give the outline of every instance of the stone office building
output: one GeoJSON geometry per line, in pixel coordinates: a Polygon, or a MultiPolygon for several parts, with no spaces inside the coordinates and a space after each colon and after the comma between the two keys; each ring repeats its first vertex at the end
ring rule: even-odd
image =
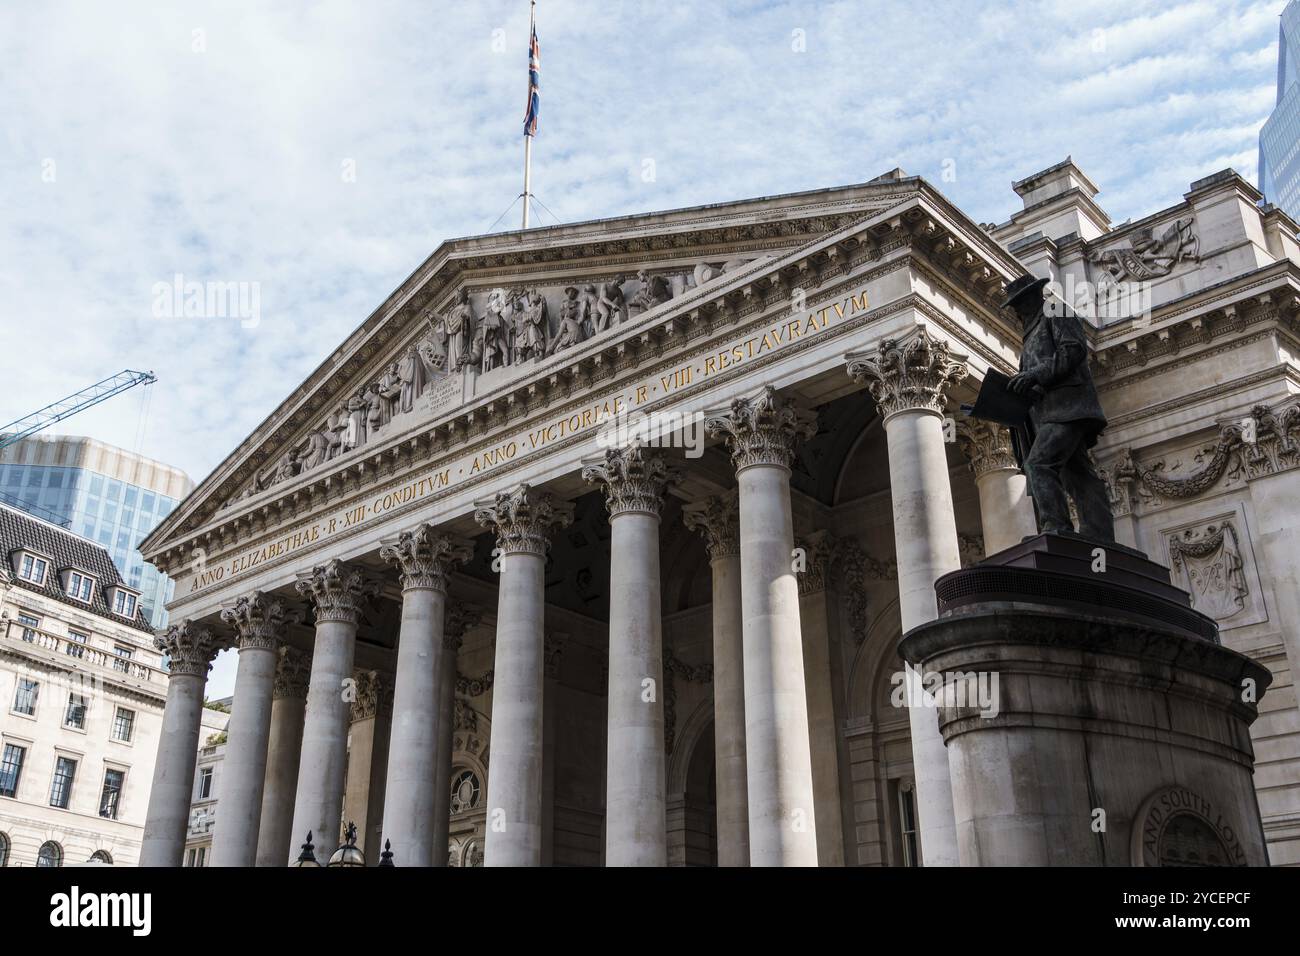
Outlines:
{"type": "MultiPolygon", "coordinates": [[[[167,866],[181,863],[204,676],[219,647],[238,646],[239,665],[212,857],[214,865],[286,865],[311,830],[322,862],[337,842],[346,807],[370,859],[391,839],[397,864],[948,865],[957,861],[948,761],[933,708],[899,706],[899,636],[936,616],[935,579],[1034,533],[1034,516],[1006,434],[959,415],[989,370],[1015,371],[1020,331],[1001,303],[1006,285],[1027,271],[1048,277],[1085,319],[1109,428],[1093,453],[1110,489],[1119,539],[1166,564],[1231,646],[1267,666],[1274,677],[1252,729],[1258,802],[1273,864],[1300,860],[1300,740],[1291,672],[1300,650],[1300,258],[1293,222],[1231,170],[1192,183],[1180,204],[1113,226],[1090,179],[1069,160],[1014,184],[1022,205],[1002,224],[975,224],[924,180],[894,171],[862,185],[451,241],[442,244],[143,544],[147,557],[178,582],[165,646],[172,676],[142,859],[167,866]]],[[[1137,807],[1108,806],[1111,828],[1138,829],[1137,807]]]]}

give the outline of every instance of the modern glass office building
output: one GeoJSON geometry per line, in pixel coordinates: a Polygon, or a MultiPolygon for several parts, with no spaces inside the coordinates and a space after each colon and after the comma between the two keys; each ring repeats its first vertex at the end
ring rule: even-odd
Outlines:
{"type": "Polygon", "coordinates": [[[1300,0],[1291,0],[1281,14],[1277,79],[1277,96],[1275,108],[1261,130],[1259,141],[1259,185],[1267,201],[1277,206],[1294,218],[1300,217],[1300,0]]]}
{"type": "Polygon", "coordinates": [[[141,608],[154,627],[164,627],[167,619],[165,605],[172,595],[172,582],[144,561],[136,546],[159,523],[193,487],[193,481],[181,470],[83,436],[29,437],[0,451],[0,501],[62,526],[107,548],[127,585],[141,592],[141,608]]]}

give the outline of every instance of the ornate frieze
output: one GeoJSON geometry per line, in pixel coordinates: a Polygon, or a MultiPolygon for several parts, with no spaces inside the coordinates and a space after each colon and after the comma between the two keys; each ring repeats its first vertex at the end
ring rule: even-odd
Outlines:
{"type": "Polygon", "coordinates": [[[757,465],[775,465],[789,469],[798,443],[812,437],[817,431],[814,413],[797,408],[768,385],[756,396],[734,398],[727,412],[714,413],[706,417],[706,428],[710,435],[725,437],[736,470],[757,465]]]}
{"type": "Polygon", "coordinates": [[[1217,442],[1198,450],[1193,459],[1199,467],[1186,474],[1171,476],[1179,464],[1170,465],[1163,458],[1149,464],[1140,462],[1130,447],[1121,448],[1118,461],[1104,473],[1118,514],[1126,514],[1139,502],[1149,507],[1158,506],[1168,499],[1189,499],[1205,493],[1222,479],[1245,481],[1297,467],[1300,463],[1300,448],[1295,437],[1300,431],[1300,403],[1286,405],[1275,412],[1266,406],[1254,406],[1249,418],[1222,424],[1217,442]]]}
{"type": "Polygon", "coordinates": [[[832,561],[839,545],[838,539],[825,530],[815,532],[795,542],[803,549],[804,569],[797,575],[799,594],[803,596],[824,592],[830,583],[829,577],[832,561]]]}
{"type": "Polygon", "coordinates": [[[474,551],[471,544],[438,532],[431,524],[425,523],[412,530],[402,532],[397,542],[381,547],[380,558],[399,567],[403,590],[428,589],[446,592],[448,576],[453,566],[469,559],[474,551]]]}
{"type": "Polygon", "coordinates": [[[874,353],[861,353],[847,357],[847,372],[856,383],[865,383],[883,418],[905,410],[923,410],[942,415],[945,409],[946,391],[966,376],[965,356],[953,353],[947,341],[934,338],[926,326],[920,326],[902,339],[888,339],[881,341],[874,353]]]}
{"type": "Polygon", "coordinates": [[[474,514],[475,520],[481,525],[489,527],[496,533],[498,546],[503,554],[521,553],[545,556],[549,546],[549,534],[552,528],[569,526],[573,517],[573,505],[523,483],[508,491],[499,492],[491,502],[478,504],[474,514]]]}
{"type": "Polygon", "coordinates": [[[858,542],[852,538],[838,539],[833,552],[833,561],[839,562],[847,593],[846,606],[850,631],[859,646],[866,638],[868,626],[868,599],[865,585],[867,581],[892,581],[897,579],[897,568],[896,561],[883,562],[868,555],[858,542]]]}
{"type": "Polygon", "coordinates": [[[223,609],[220,613],[221,620],[236,629],[240,650],[249,649],[275,650],[284,625],[289,619],[284,601],[280,597],[257,591],[249,595],[238,598],[233,607],[223,609]]]}
{"type": "Polygon", "coordinates": [[[273,698],[306,699],[310,680],[311,656],[309,652],[285,645],[279,648],[274,687],[273,698]]]}
{"type": "Polygon", "coordinates": [[[391,711],[393,699],[394,683],[391,677],[376,670],[360,670],[355,672],[354,679],[355,696],[351,702],[350,713],[350,722],[355,723],[362,720],[374,718],[382,711],[391,711]]]}
{"type": "Polygon", "coordinates": [[[167,656],[169,674],[173,677],[181,676],[206,678],[216,654],[227,647],[228,643],[205,628],[187,620],[169,627],[163,635],[154,638],[155,648],[167,656]]]}
{"type": "Polygon", "coordinates": [[[1169,275],[1181,261],[1199,262],[1199,239],[1194,230],[1194,218],[1189,216],[1175,220],[1156,237],[1154,227],[1144,227],[1135,231],[1119,245],[1104,249],[1089,250],[1088,260],[1100,268],[1100,273],[1112,282],[1150,280],[1169,275]]]}
{"type": "Polygon", "coordinates": [[[1215,521],[1199,527],[1185,529],[1169,538],[1168,543],[1172,571],[1183,578],[1182,586],[1191,594],[1192,607],[1220,621],[1228,620],[1245,608],[1249,589],[1236,529],[1231,521],[1215,521]]]}
{"type": "Polygon", "coordinates": [[[378,592],[377,585],[367,580],[363,571],[359,568],[336,559],[300,574],[296,586],[299,593],[311,600],[315,610],[316,623],[333,621],[355,624],[359,621],[365,598],[378,592]]]}
{"type": "Polygon", "coordinates": [[[604,482],[607,508],[611,519],[625,513],[642,513],[659,517],[667,486],[678,477],[678,472],[659,454],[650,451],[637,443],[628,448],[608,448],[601,459],[584,463],[581,473],[586,482],[604,482]]]}
{"type": "Polygon", "coordinates": [[[683,520],[687,528],[703,536],[711,560],[739,554],[739,523],[738,496],[734,490],[725,494],[689,504],[683,508],[683,520]]]}
{"type": "Polygon", "coordinates": [[[959,421],[957,431],[958,440],[972,472],[977,480],[987,474],[1008,470],[1018,471],[1019,467],[1014,454],[1010,431],[1004,427],[988,421],[968,417],[959,421]]]}

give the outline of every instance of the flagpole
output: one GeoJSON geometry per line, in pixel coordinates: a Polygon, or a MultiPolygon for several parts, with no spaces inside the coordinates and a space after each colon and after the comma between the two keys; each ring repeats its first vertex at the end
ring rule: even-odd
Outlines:
{"type": "MultiPolygon", "coordinates": [[[[529,228],[529,202],[531,195],[531,170],[532,134],[525,130],[524,173],[522,227],[525,230],[529,228]]],[[[535,14],[536,0],[530,0],[530,31],[528,41],[531,55],[532,38],[535,32],[535,14]]],[[[531,78],[528,89],[530,99],[532,94],[531,78]]]]}

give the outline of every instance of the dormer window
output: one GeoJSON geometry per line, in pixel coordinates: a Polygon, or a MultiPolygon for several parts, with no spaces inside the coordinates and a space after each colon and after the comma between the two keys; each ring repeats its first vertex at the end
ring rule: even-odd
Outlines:
{"type": "Polygon", "coordinates": [[[66,595],[87,604],[91,601],[94,585],[94,578],[76,570],[69,570],[66,574],[65,591],[66,595]]]}
{"type": "Polygon", "coordinates": [[[34,554],[24,552],[20,554],[18,565],[18,577],[37,586],[43,586],[49,564],[47,560],[34,554]]]}
{"type": "Polygon", "coordinates": [[[135,606],[139,599],[139,594],[117,585],[117,587],[109,588],[109,603],[113,610],[113,614],[119,614],[124,618],[135,619],[135,606]]]}

